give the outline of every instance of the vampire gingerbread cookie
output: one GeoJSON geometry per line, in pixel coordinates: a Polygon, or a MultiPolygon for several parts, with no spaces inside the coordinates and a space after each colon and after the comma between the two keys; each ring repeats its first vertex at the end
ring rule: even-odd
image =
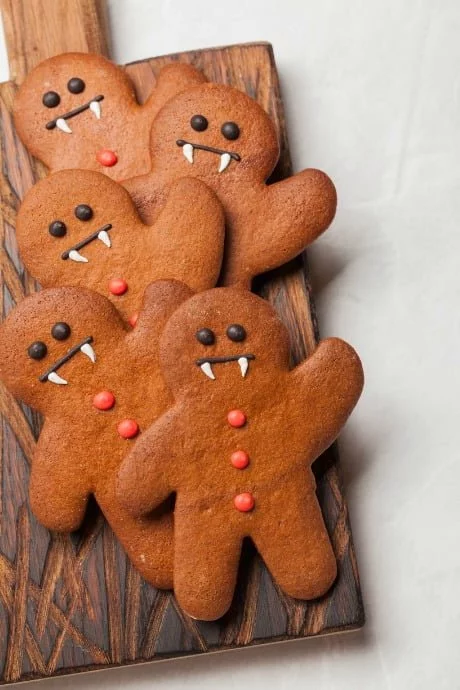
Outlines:
{"type": "Polygon", "coordinates": [[[152,226],[143,225],[128,193],[121,185],[96,171],[60,171],[37,183],[27,194],[18,214],[17,225],[17,240],[24,265],[44,287],[69,286],[88,287],[108,297],[125,317],[134,323],[145,288],[150,282],[160,279],[176,279],[188,284],[194,291],[200,291],[214,286],[218,278],[224,249],[224,218],[222,208],[215,194],[201,181],[190,178],[176,181],[170,188],[166,204],[152,226]]]}
{"type": "Polygon", "coordinates": [[[13,394],[41,413],[45,419],[32,461],[30,483],[30,498],[32,510],[43,525],[51,530],[70,532],[78,528],[83,519],[89,497],[92,493],[131,560],[145,578],[157,586],[168,588],[172,585],[172,517],[161,509],[147,519],[132,518],[117,499],[115,491],[117,470],[131,443],[172,403],[160,372],[158,349],[159,335],[168,316],[191,293],[183,284],[158,282],[148,288],[136,329],[130,330],[111,303],[101,295],[81,288],[60,288],[45,290],[25,299],[9,315],[0,328],[0,377],[13,394]]]}
{"type": "Polygon", "coordinates": [[[277,584],[290,596],[305,599],[317,598],[328,590],[336,577],[336,562],[316,496],[311,464],[335,439],[358,400],[363,386],[363,373],[359,357],[349,345],[338,339],[324,340],[306,361],[290,371],[288,333],[268,303],[247,291],[219,287],[192,297],[176,310],[167,323],[160,342],[160,355],[163,374],[174,396],[176,403],[141,436],[122,463],[119,478],[119,499],[135,517],[146,515],[171,494],[176,494],[174,518],[175,540],[174,567],[174,590],[180,604],[190,616],[211,621],[223,615],[230,606],[234,590],[242,541],[251,537],[277,584]]]}
{"type": "Polygon", "coordinates": [[[25,146],[52,171],[69,168],[98,170],[118,181],[149,170],[148,140],[152,121],[156,113],[170,98],[186,88],[205,81],[203,74],[188,64],[173,63],[163,68],[153,91],[144,104],[137,103],[134,87],[125,71],[100,55],[80,53],[66,53],[44,60],[29,74],[19,89],[14,104],[14,118],[17,131],[25,146]]]}
{"type": "Polygon", "coordinates": [[[152,173],[125,182],[143,216],[151,221],[156,212],[165,184],[184,175],[196,177],[206,182],[218,195],[225,209],[227,226],[226,249],[223,268],[222,282],[227,285],[240,284],[247,288],[255,275],[279,266],[297,255],[330,225],[335,213],[336,199],[335,189],[329,178],[319,170],[309,169],[275,184],[266,185],[266,181],[280,156],[275,125],[257,102],[238,90],[219,84],[204,84],[187,90],[172,99],[161,109],[152,126],[151,139],[152,173]]]}

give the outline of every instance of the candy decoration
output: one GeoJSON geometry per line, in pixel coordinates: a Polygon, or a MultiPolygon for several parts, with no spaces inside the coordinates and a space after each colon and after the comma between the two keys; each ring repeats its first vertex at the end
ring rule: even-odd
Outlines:
{"type": "Polygon", "coordinates": [[[53,338],[59,341],[66,340],[70,336],[71,332],[71,328],[67,323],[63,322],[58,322],[53,325],[51,330],[51,334],[53,338]]]}
{"type": "Polygon", "coordinates": [[[246,415],[240,410],[236,409],[229,411],[227,417],[228,423],[235,428],[239,428],[245,425],[247,420],[246,415]]]}
{"type": "Polygon", "coordinates": [[[139,432],[139,427],[136,421],[131,419],[125,419],[120,422],[117,427],[118,434],[125,439],[131,439],[137,436],[139,432]]]}
{"type": "Polygon", "coordinates": [[[138,319],[138,312],[134,312],[129,318],[128,321],[130,325],[134,328],[136,326],[138,319]]]}
{"type": "Polygon", "coordinates": [[[249,464],[249,456],[244,450],[239,450],[232,453],[230,459],[231,465],[236,469],[242,470],[246,468],[249,464]]]}
{"type": "Polygon", "coordinates": [[[128,289],[128,283],[124,279],[120,278],[114,278],[109,281],[109,292],[114,295],[119,296],[125,294],[128,289]]]}
{"type": "Polygon", "coordinates": [[[93,403],[94,407],[102,411],[106,411],[111,409],[115,403],[115,397],[111,391],[101,391],[95,395],[93,399],[93,403]]]}
{"type": "Polygon", "coordinates": [[[102,150],[96,153],[96,159],[99,163],[105,167],[113,167],[118,161],[118,157],[113,151],[109,150],[102,150]]]}
{"type": "Polygon", "coordinates": [[[238,511],[243,512],[247,512],[252,511],[255,505],[255,501],[253,496],[249,492],[245,492],[235,496],[234,501],[234,506],[238,511]]]}
{"type": "Polygon", "coordinates": [[[84,91],[85,87],[85,83],[81,78],[75,77],[73,78],[72,78],[68,81],[67,86],[68,90],[73,94],[78,94],[84,91]]]}

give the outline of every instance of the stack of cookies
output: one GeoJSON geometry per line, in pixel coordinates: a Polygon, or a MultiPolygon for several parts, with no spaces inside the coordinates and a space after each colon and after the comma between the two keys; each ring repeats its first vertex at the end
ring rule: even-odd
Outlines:
{"type": "Polygon", "coordinates": [[[0,377],[12,393],[43,415],[44,423],[32,463],[29,501],[38,520],[50,530],[68,534],[80,527],[92,494],[135,567],[157,588],[173,589],[181,606],[191,617],[214,621],[227,611],[233,598],[243,539],[251,539],[281,590],[293,597],[312,600],[328,591],[336,576],[336,562],[316,497],[312,463],[336,438],[360,396],[364,380],[360,360],[350,345],[338,339],[325,339],[305,362],[291,369],[288,333],[270,304],[250,291],[253,278],[292,259],[329,227],[337,205],[334,185],[324,173],[310,169],[275,184],[265,184],[280,156],[276,130],[267,113],[245,93],[209,81],[191,65],[175,63],[163,69],[148,100],[140,106],[125,71],[99,56],[73,53],[48,59],[33,70],[19,90],[15,105],[15,126],[25,146],[48,167],[49,175],[30,189],[19,211],[16,232],[23,263],[44,289],[20,302],[0,327],[0,377]]]}

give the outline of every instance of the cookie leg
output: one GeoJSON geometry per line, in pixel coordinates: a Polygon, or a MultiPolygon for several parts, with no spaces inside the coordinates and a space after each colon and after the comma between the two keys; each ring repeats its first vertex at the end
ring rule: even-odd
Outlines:
{"type": "Polygon", "coordinates": [[[144,579],[158,589],[172,589],[173,585],[173,529],[172,514],[165,515],[159,518],[143,519],[138,520],[131,518],[123,511],[119,510],[116,519],[107,514],[108,520],[131,561],[144,579]]]}
{"type": "Polygon", "coordinates": [[[66,473],[57,472],[55,465],[51,472],[49,467],[40,466],[40,462],[36,462],[31,474],[29,490],[31,508],[38,521],[49,530],[65,533],[73,532],[82,524],[89,496],[89,491],[82,480],[70,476],[66,473]]]}
{"type": "Polygon", "coordinates": [[[267,503],[261,501],[259,510],[267,510],[266,519],[260,521],[255,532],[252,536],[259,551],[274,579],[285,593],[295,598],[308,600],[316,598],[326,593],[334,582],[337,572],[336,560],[323,520],[319,505],[314,492],[295,492],[280,486],[270,497],[267,503]]]}
{"type": "Polygon", "coordinates": [[[181,512],[176,506],[175,521],[174,591],[180,606],[192,617],[202,620],[215,620],[224,615],[230,606],[235,588],[241,545],[241,539],[226,521],[218,516],[210,517],[197,512],[192,514],[188,511],[181,512]]]}
{"type": "Polygon", "coordinates": [[[127,554],[133,564],[145,580],[160,589],[172,589],[173,583],[173,522],[172,513],[164,505],[144,518],[134,518],[122,507],[116,497],[114,476],[103,483],[103,488],[95,491],[95,497],[104,515],[127,554]]]}

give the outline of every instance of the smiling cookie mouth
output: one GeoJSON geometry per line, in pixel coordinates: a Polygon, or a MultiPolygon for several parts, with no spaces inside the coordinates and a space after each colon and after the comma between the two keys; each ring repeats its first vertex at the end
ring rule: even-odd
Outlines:
{"type": "Polygon", "coordinates": [[[79,250],[98,238],[107,248],[111,248],[112,244],[108,233],[112,228],[112,224],[106,224],[62,253],[60,257],[64,260],[70,259],[73,261],[83,263],[88,263],[88,259],[79,253],[79,250]]]}
{"type": "Polygon", "coordinates": [[[46,123],[46,129],[51,130],[57,128],[65,133],[71,134],[72,130],[66,121],[75,116],[80,114],[88,109],[92,112],[97,119],[101,119],[101,109],[100,102],[104,99],[104,95],[98,95],[86,103],[79,106],[53,120],[46,123]]]}
{"type": "Polygon", "coordinates": [[[93,341],[93,337],[89,336],[73,347],[62,357],[55,362],[50,368],[39,377],[39,382],[44,382],[49,381],[58,385],[65,385],[69,382],[55,372],[66,363],[75,355],[79,352],[81,352],[87,356],[91,361],[94,364],[96,360],[96,354],[91,344],[93,341]]]}
{"type": "Polygon", "coordinates": [[[175,142],[178,146],[182,147],[184,156],[189,163],[194,164],[194,149],[210,152],[220,156],[220,164],[218,170],[219,173],[223,172],[229,165],[232,159],[238,162],[241,161],[240,155],[236,153],[213,147],[186,141],[187,140],[179,139],[175,142]]]}
{"type": "Polygon", "coordinates": [[[212,367],[213,364],[218,364],[236,361],[240,367],[242,377],[244,378],[248,372],[249,364],[249,360],[254,360],[256,355],[250,354],[240,354],[242,355],[223,356],[219,357],[201,358],[195,361],[196,363],[207,377],[213,380],[216,380],[212,367]]]}

